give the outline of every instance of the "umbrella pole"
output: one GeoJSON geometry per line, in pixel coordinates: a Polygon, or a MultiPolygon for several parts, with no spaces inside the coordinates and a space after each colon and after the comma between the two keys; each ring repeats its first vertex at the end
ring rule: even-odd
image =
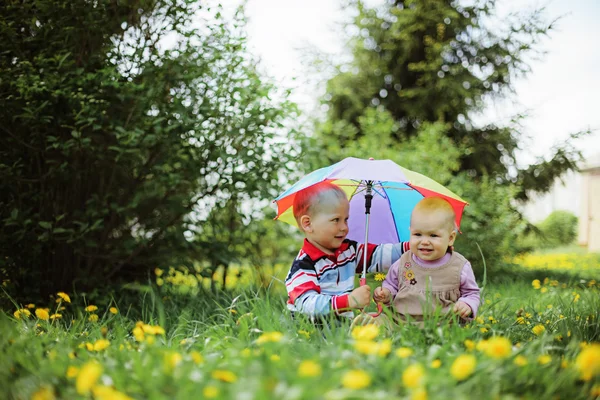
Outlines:
{"type": "Polygon", "coordinates": [[[365,235],[363,251],[363,264],[362,275],[360,281],[360,285],[363,286],[366,282],[367,258],[367,250],[369,227],[369,222],[371,203],[373,197],[372,192],[372,181],[366,181],[365,206],[365,235]]]}

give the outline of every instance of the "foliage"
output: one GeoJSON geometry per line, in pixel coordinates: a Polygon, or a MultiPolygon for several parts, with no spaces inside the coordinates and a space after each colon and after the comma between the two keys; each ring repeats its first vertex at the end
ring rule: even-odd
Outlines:
{"type": "Polygon", "coordinates": [[[238,209],[252,199],[274,198],[278,190],[278,173],[294,155],[294,151],[278,137],[285,118],[296,112],[283,94],[259,76],[253,59],[247,55],[242,17],[225,18],[220,8],[183,0],[74,2],[57,0],[43,2],[3,2],[0,20],[0,40],[4,46],[0,58],[0,96],[3,100],[0,112],[0,222],[0,266],[24,296],[31,296],[31,290],[43,294],[74,287],[82,289],[119,280],[129,281],[143,277],[150,268],[162,265],[191,265],[194,260],[212,261],[216,252],[223,251],[220,243],[207,238],[199,244],[188,240],[195,227],[204,223],[210,211],[229,201],[227,218],[233,219],[240,232],[255,218],[238,209]]]}
{"type": "Polygon", "coordinates": [[[560,245],[567,245],[573,243],[577,236],[578,217],[567,211],[559,210],[551,213],[539,226],[540,229],[548,241],[548,247],[552,247],[560,245]]]}
{"type": "MultiPolygon", "coordinates": [[[[349,0],[349,5],[355,16],[345,29],[351,33],[349,42],[353,57],[350,63],[339,66],[337,72],[327,83],[327,92],[322,101],[328,110],[325,122],[318,127],[317,139],[322,147],[352,145],[352,140],[371,133],[363,129],[361,118],[374,109],[386,110],[396,127],[386,132],[391,148],[400,149],[404,139],[417,136],[425,123],[443,123],[446,127],[444,134],[460,150],[459,169],[475,179],[487,176],[500,182],[517,184],[516,197],[526,199],[530,191],[547,191],[556,178],[567,170],[574,168],[581,155],[568,141],[555,148],[550,160],[541,159],[524,170],[515,164],[515,154],[522,136],[518,123],[519,117],[505,125],[491,123],[483,126],[475,122],[488,101],[511,94],[514,80],[530,72],[527,61],[539,53],[539,43],[553,27],[547,22],[542,8],[529,13],[512,14],[500,19],[493,0],[482,0],[467,4],[446,0],[388,0],[378,7],[368,8],[362,1],[349,0]]],[[[321,162],[331,162],[336,158],[328,157],[321,162]]],[[[445,150],[441,145],[434,148],[445,150]]]]}
{"type": "MultiPolygon", "coordinates": [[[[243,395],[252,398],[424,398],[554,398],[584,399],[597,397],[600,383],[600,356],[598,323],[600,304],[598,283],[593,280],[582,281],[575,268],[559,282],[554,276],[563,261],[556,257],[551,270],[535,270],[538,275],[533,282],[514,278],[522,273],[517,266],[507,281],[488,286],[478,317],[466,326],[442,324],[431,319],[423,330],[409,325],[396,326],[390,336],[370,327],[348,331],[348,325],[321,330],[302,318],[292,320],[284,310],[284,299],[277,295],[260,296],[251,289],[235,293],[205,292],[192,297],[152,292],[125,300],[121,295],[92,304],[73,294],[67,304],[64,299],[32,305],[20,304],[16,307],[31,310],[29,315],[0,312],[0,347],[4,355],[0,360],[0,385],[9,398],[28,398],[45,393],[47,398],[77,398],[89,391],[97,398],[128,398],[183,399],[195,397],[224,399],[243,395]],[[54,315],[56,310],[63,315],[53,319],[35,311],[46,307],[54,315]]],[[[590,268],[597,274],[599,264],[590,262],[590,268]]]]}

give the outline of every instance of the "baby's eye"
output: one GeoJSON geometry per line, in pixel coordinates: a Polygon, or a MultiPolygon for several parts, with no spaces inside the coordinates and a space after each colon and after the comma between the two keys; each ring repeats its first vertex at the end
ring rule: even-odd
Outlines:
{"type": "Polygon", "coordinates": [[[414,233],[414,236],[416,236],[420,237],[422,235],[419,233],[414,233]]]}
{"type": "Polygon", "coordinates": [[[436,234],[432,234],[431,237],[438,237],[438,235],[436,234]]]}
{"type": "Polygon", "coordinates": [[[332,222],[338,222],[339,220],[339,218],[336,218],[332,219],[332,222]]]}

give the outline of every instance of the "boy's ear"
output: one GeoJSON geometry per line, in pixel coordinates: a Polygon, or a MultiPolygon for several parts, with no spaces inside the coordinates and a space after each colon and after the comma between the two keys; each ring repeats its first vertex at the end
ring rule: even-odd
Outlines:
{"type": "Polygon", "coordinates": [[[449,237],[449,246],[452,246],[455,240],[457,235],[457,231],[453,229],[449,237]]]}
{"type": "Polygon", "coordinates": [[[306,232],[312,233],[312,229],[311,225],[310,216],[308,215],[302,215],[299,220],[299,224],[301,229],[306,232]]]}

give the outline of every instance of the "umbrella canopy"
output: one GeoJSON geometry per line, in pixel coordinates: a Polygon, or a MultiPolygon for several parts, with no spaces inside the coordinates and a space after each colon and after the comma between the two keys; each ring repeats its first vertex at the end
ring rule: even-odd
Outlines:
{"type": "Polygon", "coordinates": [[[450,203],[456,214],[456,226],[459,227],[464,208],[468,203],[452,192],[432,179],[402,167],[390,160],[369,160],[349,157],[333,165],[314,171],[303,178],[275,199],[278,208],[276,219],[298,226],[293,215],[293,204],[296,193],[317,183],[328,181],[341,187],[350,198],[350,213],[348,238],[360,242],[364,239],[366,226],[365,213],[365,197],[367,182],[372,184],[373,196],[370,217],[369,242],[374,244],[385,243],[395,243],[409,240],[410,215],[416,203],[425,197],[442,197],[450,203]]]}

